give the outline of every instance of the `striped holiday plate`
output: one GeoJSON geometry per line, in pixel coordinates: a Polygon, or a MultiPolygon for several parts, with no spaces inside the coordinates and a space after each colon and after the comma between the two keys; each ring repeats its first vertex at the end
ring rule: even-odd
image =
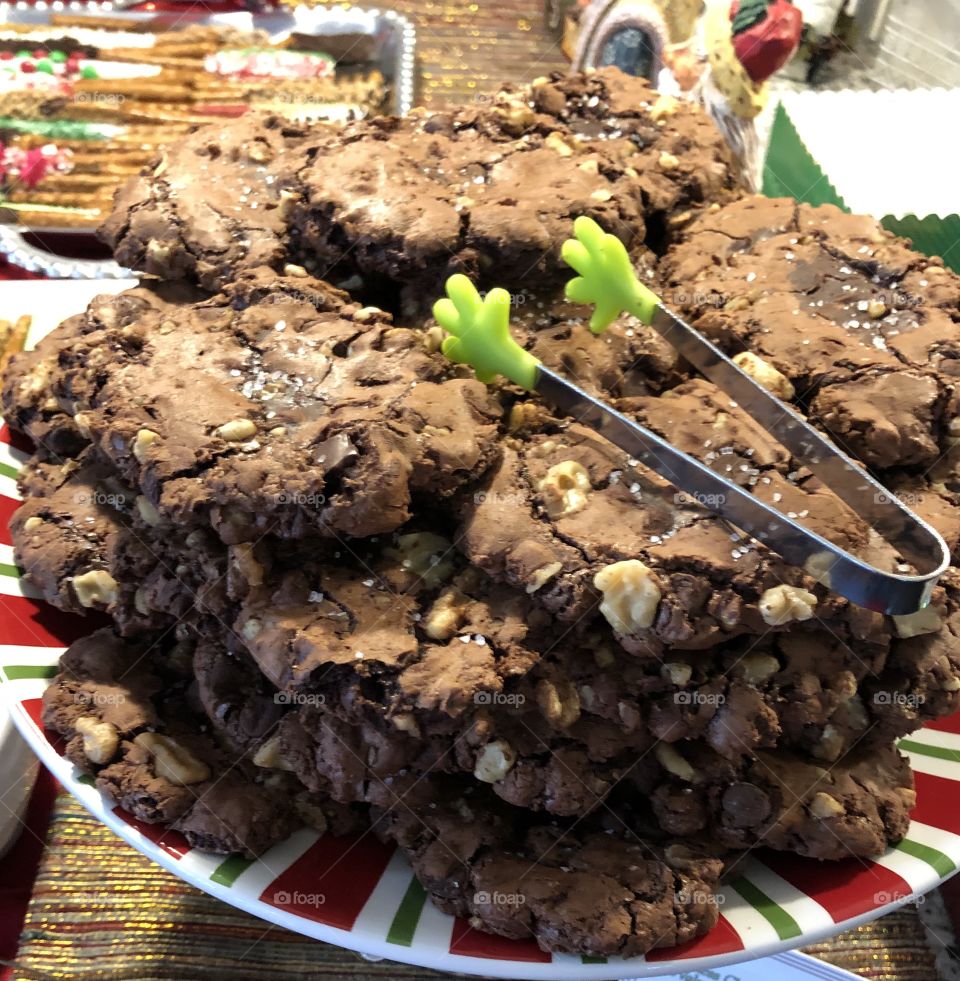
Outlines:
{"type": "MultiPolygon", "coordinates": [[[[720,920],[709,935],[688,944],[631,960],[586,958],[543,953],[533,942],[491,937],[432,907],[402,856],[369,834],[339,839],[302,829],[255,861],[218,857],[193,849],[177,832],[135,821],[106,798],[62,756],[56,739],[48,738],[39,723],[40,697],[64,646],[89,628],[81,618],[65,615],[38,601],[21,579],[13,560],[7,522],[17,505],[15,479],[26,454],[12,445],[6,428],[0,429],[0,695],[8,704],[15,723],[46,766],[85,807],[141,853],[198,888],[252,914],[291,930],[367,954],[441,970],[503,978],[583,981],[680,973],[686,975],[808,944],[875,917],[931,889],[954,873],[960,863],[960,810],[952,802],[960,792],[960,715],[927,727],[901,742],[917,774],[918,803],[907,839],[877,859],[823,863],[771,852],[753,855],[740,864],[718,897],[720,920]]],[[[44,289],[46,309],[57,307],[53,323],[83,306],[50,304],[58,285],[26,284],[44,289]]]]}
{"type": "Polygon", "coordinates": [[[917,774],[918,804],[907,839],[877,859],[823,863],[774,852],[747,858],[719,895],[720,921],[709,935],[691,943],[632,960],[583,958],[543,953],[534,943],[491,937],[431,907],[403,856],[369,835],[338,839],[302,829],[256,861],[214,856],[191,848],[179,833],[138,822],[110,802],[61,755],[57,739],[48,737],[40,726],[40,697],[64,645],[88,629],[83,619],[60,613],[34,598],[14,566],[6,519],[16,506],[13,477],[24,455],[4,441],[0,450],[0,688],[16,724],[45,765],[82,804],[140,852],[202,890],[259,917],[304,934],[368,954],[437,969],[515,979],[536,978],[578,981],[694,972],[811,943],[880,914],[936,886],[960,865],[960,811],[952,802],[960,791],[960,715],[928,727],[901,742],[917,774]]]}

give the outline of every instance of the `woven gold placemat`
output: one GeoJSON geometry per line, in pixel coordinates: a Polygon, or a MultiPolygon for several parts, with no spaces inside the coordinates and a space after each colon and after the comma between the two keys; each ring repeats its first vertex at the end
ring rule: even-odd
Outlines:
{"type": "MultiPolygon", "coordinates": [[[[355,954],[298,935],[260,921],[194,889],[143,857],[92,817],[67,794],[61,793],[54,807],[47,843],[23,930],[14,978],[23,981],[55,978],[76,981],[166,981],[201,978],[212,981],[289,981],[296,979],[353,979],[357,981],[384,981],[388,979],[432,979],[451,976],[389,962],[369,962],[355,954]]],[[[933,957],[915,909],[906,909],[810,949],[810,953],[869,978],[896,981],[936,981],[933,957]]]]}
{"type": "MultiPolygon", "coordinates": [[[[80,981],[166,981],[203,978],[212,981],[280,981],[299,979],[352,979],[362,981],[451,977],[390,962],[369,962],[352,953],[302,937],[260,921],[199,892],[147,860],[62,794],[55,805],[46,850],[25,922],[14,977],[19,981],[56,978],[80,981]]],[[[481,97],[506,81],[524,82],[565,65],[558,44],[543,26],[543,0],[478,0],[472,3],[443,0],[395,0],[390,6],[412,18],[418,30],[419,102],[432,108],[481,97]]],[[[916,911],[908,909],[809,949],[824,959],[876,981],[936,981],[934,962],[916,911]]]]}

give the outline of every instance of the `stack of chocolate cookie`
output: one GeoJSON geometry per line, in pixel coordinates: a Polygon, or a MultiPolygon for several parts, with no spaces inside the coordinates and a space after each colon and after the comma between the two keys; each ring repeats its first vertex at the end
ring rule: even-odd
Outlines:
{"type": "Polygon", "coordinates": [[[496,934],[535,937],[545,949],[628,956],[695,937],[716,922],[713,894],[729,857],[760,845],[827,860],[876,854],[904,835],[915,793],[896,738],[960,706],[960,579],[951,569],[925,612],[892,619],[850,604],[715,516],[708,500],[681,493],[588,428],[509,386],[484,386],[438,353],[442,332],[424,312],[452,269],[515,290],[515,331],[537,355],[756,494],[873,563],[896,570],[903,560],[739,408],[630,317],[596,339],[563,294],[559,246],[576,214],[589,213],[626,240],[642,274],[748,371],[829,431],[955,544],[960,532],[953,423],[960,280],[863,219],[739,194],[719,138],[703,115],[613,71],[543,80],[470,110],[316,130],[245,118],[213,137],[201,130],[121,192],[107,231],[120,259],[164,280],[97,301],[15,362],[3,392],[6,417],[36,441],[12,527],[19,561],[46,599],[64,610],[105,612],[113,622],[69,649],[46,699],[46,722],[66,737],[69,756],[139,819],[174,823],[197,847],[257,855],[303,822],[334,832],[376,833],[403,848],[435,903],[496,934]]]}

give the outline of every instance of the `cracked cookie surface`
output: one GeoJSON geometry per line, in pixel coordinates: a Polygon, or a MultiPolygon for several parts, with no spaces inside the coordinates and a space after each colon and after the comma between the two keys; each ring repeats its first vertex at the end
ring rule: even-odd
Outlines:
{"type": "Polygon", "coordinates": [[[558,253],[575,217],[588,214],[638,252],[648,238],[658,238],[666,214],[688,220],[704,203],[733,196],[734,182],[727,155],[706,117],[688,104],[662,101],[643,81],[606,69],[589,76],[553,77],[526,89],[502,90],[491,106],[348,126],[335,153],[336,167],[320,152],[300,174],[301,197],[291,204],[291,222],[299,236],[298,251],[324,266],[418,288],[407,291],[439,295],[444,277],[458,270],[478,279],[479,284],[538,290],[570,276],[558,253]]]}
{"type": "Polygon", "coordinates": [[[149,170],[123,184],[115,196],[113,209],[98,234],[113,249],[116,260],[124,266],[169,280],[186,279],[213,291],[229,283],[239,268],[268,265],[280,268],[287,253],[284,175],[305,160],[310,141],[308,129],[279,117],[254,113],[201,128],[164,148],[149,170]]]}
{"type": "Polygon", "coordinates": [[[541,288],[568,275],[558,251],[574,217],[587,213],[639,249],[647,239],[656,247],[709,203],[735,197],[735,176],[722,139],[703,112],[687,103],[657,96],[644,81],[606,68],[591,75],[555,76],[525,88],[503,89],[488,106],[358,121],[341,128],[324,125],[304,126],[257,113],[196,131],[162,154],[150,170],[124,184],[100,233],[123,265],[168,279],[184,278],[214,290],[225,286],[237,269],[303,263],[321,277],[346,281],[360,274],[368,292],[402,287],[407,302],[422,308],[441,290],[445,275],[460,270],[504,286],[541,288]]]}
{"type": "Polygon", "coordinates": [[[365,536],[390,531],[408,519],[414,493],[443,498],[485,469],[494,458],[501,408],[485,385],[460,375],[444,358],[427,350],[420,332],[393,327],[388,316],[373,308],[362,308],[325,283],[302,277],[279,278],[264,269],[241,274],[224,295],[177,307],[153,303],[144,290],[94,301],[80,330],[72,320],[66,337],[55,331],[15,363],[4,396],[9,421],[41,439],[50,429],[49,415],[70,417],[70,424],[163,519],[181,527],[212,525],[227,544],[255,540],[268,531],[283,537],[365,536]],[[32,392],[41,383],[47,392],[41,405],[32,392]]]}
{"type": "MultiPolygon", "coordinates": [[[[801,629],[826,620],[851,639],[882,641],[889,628],[882,617],[843,601],[709,513],[696,496],[680,492],[594,432],[578,424],[547,420],[535,431],[517,433],[476,492],[462,496],[457,544],[468,558],[494,578],[525,590],[563,621],[582,625],[601,615],[611,624],[622,646],[641,657],[659,656],[664,649],[704,649],[743,633],[758,635],[773,629],[801,629]]],[[[796,508],[817,530],[891,567],[895,559],[864,523],[811,480],[802,480],[783,449],[760,435],[758,427],[710,384],[696,379],[655,398],[623,399],[624,408],[724,475],[785,510],[796,508]]]]}
{"type": "Polygon", "coordinates": [[[713,900],[724,862],[703,849],[645,841],[620,822],[605,827],[601,820],[588,820],[569,829],[561,824],[538,823],[479,788],[466,787],[456,781],[429,778],[410,794],[410,806],[374,810],[374,830],[403,849],[432,901],[447,913],[468,918],[474,927],[512,938],[533,937],[544,950],[577,952],[600,956],[635,956],[654,948],[675,945],[705,933],[716,923],[718,904],[713,900]]]}
{"type": "Polygon", "coordinates": [[[747,350],[789,381],[797,402],[844,448],[871,467],[882,470],[904,466],[929,468],[954,450],[957,407],[956,379],[960,376],[960,312],[954,299],[960,278],[942,267],[942,261],[920,255],[869,218],[843,214],[831,206],[812,207],[784,199],[746,198],[698,218],[663,260],[662,276],[668,292],[675,287],[684,291],[676,307],[692,324],[734,356],[747,350]]]}
{"type": "Polygon", "coordinates": [[[297,825],[284,796],[273,793],[256,781],[256,771],[219,746],[204,733],[203,716],[185,705],[185,679],[178,678],[155,644],[122,642],[106,628],[76,642],[61,657],[60,672],[44,693],[43,722],[66,739],[66,754],[79,768],[95,776],[98,787],[138,820],[173,825],[195,847],[222,853],[240,852],[252,858],[287,836],[297,825]]]}

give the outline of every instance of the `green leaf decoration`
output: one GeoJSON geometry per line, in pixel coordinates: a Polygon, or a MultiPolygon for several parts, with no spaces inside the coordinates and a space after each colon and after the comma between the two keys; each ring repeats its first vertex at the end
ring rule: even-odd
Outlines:
{"type": "Polygon", "coordinates": [[[832,204],[849,211],[845,203],[825,174],[806,148],[784,106],[780,103],[777,107],[763,173],[762,190],[767,197],[790,197],[811,205],[832,204]]]}
{"type": "MultiPolygon", "coordinates": [[[[789,197],[811,205],[832,204],[849,213],[849,208],[820,166],[806,148],[784,106],[779,104],[776,111],[763,173],[762,192],[768,197],[789,197]]],[[[890,215],[880,216],[882,226],[898,235],[910,239],[914,249],[927,255],[942,257],[946,266],[960,273],[960,215],[952,214],[944,216],[929,215],[925,217],[910,215],[899,218],[890,215]]]]}

